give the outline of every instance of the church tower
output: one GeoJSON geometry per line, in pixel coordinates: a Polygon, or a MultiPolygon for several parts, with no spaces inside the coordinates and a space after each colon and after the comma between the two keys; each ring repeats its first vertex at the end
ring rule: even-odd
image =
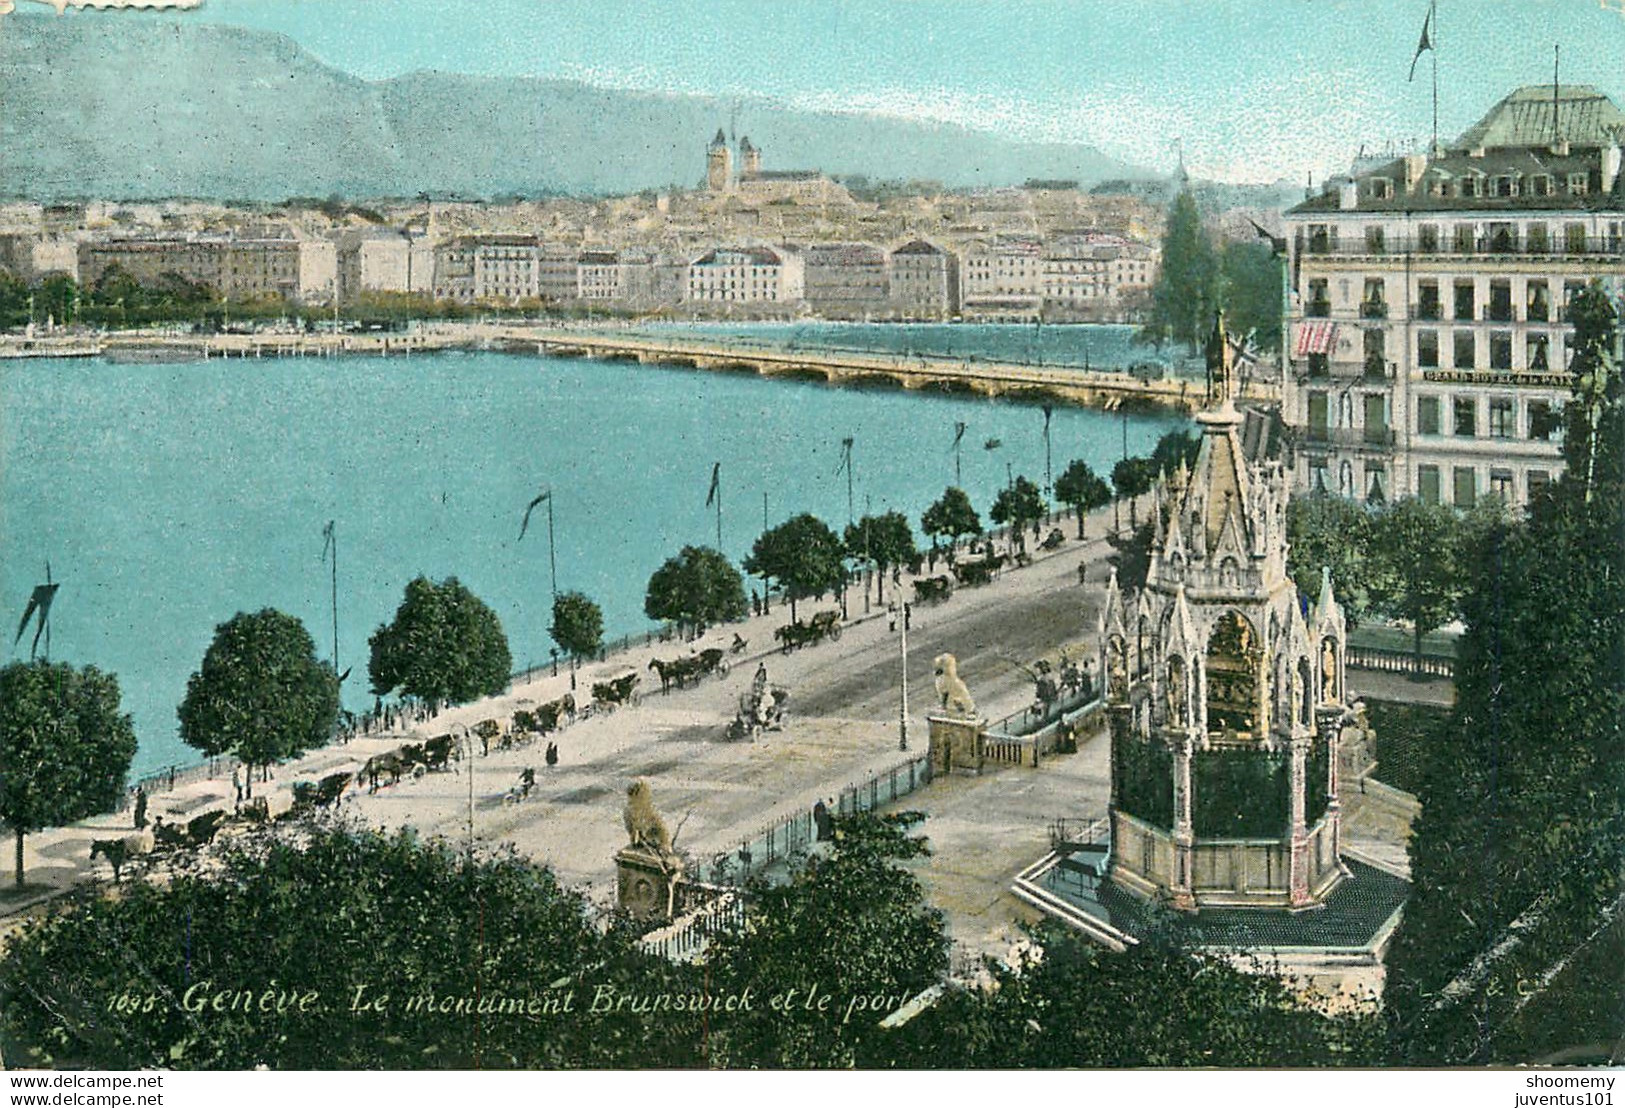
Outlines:
{"type": "Polygon", "coordinates": [[[746,136],[740,139],[740,175],[742,180],[751,180],[757,177],[761,171],[761,151],[751,143],[750,137],[746,136]]]}
{"type": "Polygon", "coordinates": [[[1315,604],[1306,606],[1287,574],[1286,510],[1291,479],[1279,459],[1249,458],[1243,446],[1243,416],[1233,405],[1230,349],[1220,317],[1208,346],[1209,406],[1195,417],[1203,437],[1193,468],[1168,475],[1158,487],[1147,584],[1130,598],[1112,577],[1099,631],[1112,745],[1111,878],[1120,888],[1188,910],[1222,906],[1307,908],[1320,904],[1346,873],[1339,859],[1340,818],[1336,745],[1345,710],[1345,619],[1324,574],[1315,604]]]}
{"type": "Polygon", "coordinates": [[[720,128],[707,150],[707,186],[709,191],[718,193],[730,191],[733,185],[732,153],[723,132],[720,128]]]}

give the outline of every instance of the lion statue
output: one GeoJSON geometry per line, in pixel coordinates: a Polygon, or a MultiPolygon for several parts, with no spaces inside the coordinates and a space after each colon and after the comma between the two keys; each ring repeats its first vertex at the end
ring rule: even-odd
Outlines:
{"type": "Polygon", "coordinates": [[[952,654],[945,653],[934,658],[935,687],[940,699],[940,706],[949,713],[968,717],[975,715],[974,703],[966,685],[960,678],[957,671],[957,658],[952,654]]]}
{"type": "Polygon", "coordinates": [[[651,850],[662,856],[672,853],[672,836],[665,823],[655,809],[649,784],[644,779],[635,780],[628,788],[624,814],[624,823],[632,846],[651,850]]]}

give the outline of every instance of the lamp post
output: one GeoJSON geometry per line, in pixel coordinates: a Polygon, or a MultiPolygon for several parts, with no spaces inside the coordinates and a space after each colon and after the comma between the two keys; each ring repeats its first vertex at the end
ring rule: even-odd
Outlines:
{"type": "Polygon", "coordinates": [[[908,643],[909,605],[905,602],[901,627],[900,651],[901,655],[901,686],[899,750],[906,752],[908,748],[908,722],[909,718],[908,699],[908,643]]]}
{"type": "Polygon", "coordinates": [[[475,764],[473,738],[470,728],[465,724],[461,724],[464,734],[464,746],[467,752],[468,774],[468,782],[466,824],[468,860],[471,866],[474,860],[475,840],[475,803],[474,768],[475,764]]]}

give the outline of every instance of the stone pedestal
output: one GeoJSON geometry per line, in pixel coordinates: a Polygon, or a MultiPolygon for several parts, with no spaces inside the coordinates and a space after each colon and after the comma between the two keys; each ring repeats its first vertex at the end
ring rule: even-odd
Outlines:
{"type": "Polygon", "coordinates": [[[930,762],[934,775],[942,775],[957,769],[980,773],[983,763],[979,739],[983,726],[980,719],[933,714],[928,716],[930,762]]]}
{"type": "Polygon", "coordinates": [[[651,849],[639,846],[629,846],[617,852],[617,906],[638,921],[658,921],[671,919],[677,886],[683,878],[682,862],[676,855],[662,855],[651,849]]]}

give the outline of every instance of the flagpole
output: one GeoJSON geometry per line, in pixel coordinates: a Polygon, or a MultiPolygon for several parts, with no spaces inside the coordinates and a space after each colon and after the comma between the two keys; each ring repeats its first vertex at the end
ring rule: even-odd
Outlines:
{"type": "Polygon", "coordinates": [[[337,597],[337,551],[336,524],[331,532],[332,549],[331,598],[333,645],[333,667],[335,674],[339,673],[339,651],[337,597]]]}
{"type": "Polygon", "coordinates": [[[553,499],[550,488],[547,500],[549,543],[550,577],[551,591],[555,609],[558,597],[556,571],[556,562],[554,526],[553,499]]]}
{"type": "Polygon", "coordinates": [[[716,471],[715,493],[716,497],[716,533],[717,541],[716,548],[720,554],[722,550],[722,495],[720,485],[720,462],[716,471]]]}
{"type": "MultiPolygon", "coordinates": [[[[1432,141],[1430,149],[1430,156],[1439,157],[1438,134],[1438,52],[1436,42],[1430,46],[1432,75],[1432,141]]],[[[1430,17],[1434,39],[1437,33],[1436,0],[1430,4],[1430,17]]]]}

